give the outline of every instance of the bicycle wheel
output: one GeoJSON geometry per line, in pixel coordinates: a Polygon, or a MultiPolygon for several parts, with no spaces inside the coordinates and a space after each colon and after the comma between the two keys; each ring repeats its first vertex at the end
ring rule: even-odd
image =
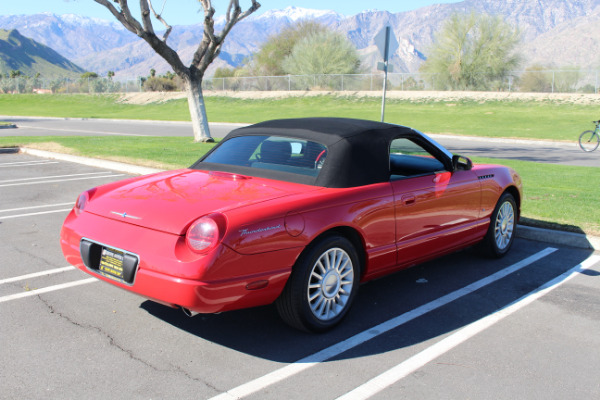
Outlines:
{"type": "Polygon", "coordinates": [[[579,145],[583,151],[591,152],[597,149],[600,144],[600,136],[593,131],[589,130],[582,133],[579,138],[579,145]]]}

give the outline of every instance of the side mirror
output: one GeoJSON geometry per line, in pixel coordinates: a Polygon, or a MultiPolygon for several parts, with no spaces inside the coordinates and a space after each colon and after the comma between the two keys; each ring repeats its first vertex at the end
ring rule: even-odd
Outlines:
{"type": "Polygon", "coordinates": [[[462,170],[471,170],[473,165],[472,161],[467,157],[459,155],[453,155],[452,160],[453,171],[462,170]]]}

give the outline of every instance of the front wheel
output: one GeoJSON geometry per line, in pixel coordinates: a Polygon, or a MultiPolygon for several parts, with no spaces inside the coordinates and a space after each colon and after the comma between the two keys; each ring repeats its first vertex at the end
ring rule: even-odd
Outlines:
{"type": "Polygon", "coordinates": [[[332,328],[340,322],[347,313],[357,292],[360,272],[359,259],[356,250],[350,241],[342,236],[333,235],[324,237],[315,243],[300,257],[293,270],[284,290],[276,302],[277,309],[282,319],[291,326],[304,331],[321,332],[332,328]]]}
{"type": "Polygon", "coordinates": [[[509,250],[514,240],[515,235],[517,215],[515,198],[509,193],[504,193],[500,198],[492,214],[489,228],[482,244],[485,251],[489,256],[499,258],[505,255],[509,250]]]}
{"type": "Polygon", "coordinates": [[[579,138],[579,145],[581,149],[587,152],[591,152],[597,149],[600,144],[600,136],[593,131],[589,130],[582,133],[579,138]]]}

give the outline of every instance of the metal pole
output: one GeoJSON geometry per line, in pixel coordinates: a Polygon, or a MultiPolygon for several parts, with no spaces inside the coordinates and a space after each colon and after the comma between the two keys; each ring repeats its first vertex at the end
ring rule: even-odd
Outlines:
{"type": "Polygon", "coordinates": [[[387,26],[385,35],[384,60],[384,71],[383,90],[382,101],[381,118],[381,122],[384,122],[385,106],[387,86],[388,68],[388,60],[389,46],[390,32],[390,28],[391,27],[387,26]]]}

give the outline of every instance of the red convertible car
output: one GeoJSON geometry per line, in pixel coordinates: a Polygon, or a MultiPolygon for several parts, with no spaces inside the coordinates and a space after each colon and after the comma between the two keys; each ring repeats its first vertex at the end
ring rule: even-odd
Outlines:
{"type": "Polygon", "coordinates": [[[360,283],[478,243],[492,256],[501,257],[511,248],[520,211],[522,188],[520,176],[510,168],[494,165],[473,165],[469,158],[454,155],[422,133],[408,127],[362,120],[331,118],[273,120],[235,130],[190,168],[128,179],[88,190],[80,195],[61,231],[61,246],[66,259],[76,267],[104,281],[157,302],[181,309],[187,314],[213,313],[275,303],[281,318],[294,327],[309,331],[322,331],[337,325],[348,312],[360,283]]]}

